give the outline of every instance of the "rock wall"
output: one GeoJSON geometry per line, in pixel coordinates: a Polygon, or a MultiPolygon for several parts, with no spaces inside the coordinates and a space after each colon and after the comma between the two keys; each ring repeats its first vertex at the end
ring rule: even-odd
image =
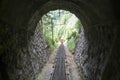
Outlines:
{"type": "Polygon", "coordinates": [[[115,39],[115,35],[116,31],[115,28],[112,27],[113,24],[109,25],[110,24],[99,24],[88,28],[87,26],[84,31],[82,27],[82,31],[80,35],[78,43],[76,47],[75,54],[75,60],[79,68],[79,71],[82,79],[87,80],[101,80],[104,68],[105,68],[106,64],[108,61],[111,54],[111,53],[115,39]]]}
{"type": "Polygon", "coordinates": [[[78,42],[75,49],[75,60],[78,66],[78,67],[80,74],[81,79],[84,79],[84,75],[87,75],[86,71],[84,71],[85,69],[84,68],[85,60],[87,60],[88,54],[87,56],[88,47],[88,43],[85,37],[84,31],[83,27],[81,27],[81,31],[80,35],[78,39],[78,42]]]}
{"type": "Polygon", "coordinates": [[[116,35],[115,33],[116,37],[116,41],[115,39],[112,49],[113,48],[111,51],[112,55],[111,53],[110,58],[107,64],[105,69],[104,70],[103,74],[102,75],[102,80],[120,80],[120,75],[119,77],[120,73],[120,45],[119,41],[120,43],[120,38],[119,29],[120,29],[119,25],[115,25],[113,26],[118,28],[116,31],[116,35]]]}
{"type": "Polygon", "coordinates": [[[5,28],[2,28],[0,33],[1,37],[0,41],[3,40],[5,41],[0,43],[0,50],[4,48],[4,52],[2,52],[0,51],[0,75],[0,80],[35,80],[35,79],[37,75],[41,70],[48,59],[49,55],[49,50],[46,46],[46,43],[42,35],[42,33],[39,26],[38,25],[34,33],[34,36],[31,36],[31,39],[25,44],[21,44],[23,45],[27,45],[23,47],[23,46],[20,45],[22,41],[23,42],[24,42],[22,38],[25,34],[23,29],[22,33],[23,32],[21,36],[19,33],[20,32],[21,34],[21,31],[18,31],[16,34],[16,30],[12,31],[9,31],[13,29],[8,29],[11,27],[1,22],[0,26],[5,28]],[[3,35],[1,34],[5,34],[3,35]],[[5,35],[6,34],[6,37],[5,35]],[[8,41],[10,42],[7,42],[8,41]]]}
{"type": "Polygon", "coordinates": [[[23,49],[24,50],[19,53],[22,53],[21,57],[23,58],[19,61],[21,62],[18,62],[19,66],[20,66],[23,68],[19,70],[18,68],[16,75],[17,73],[16,77],[17,75],[17,80],[35,80],[36,77],[38,73],[40,73],[41,70],[47,61],[49,57],[49,51],[47,47],[47,44],[46,44],[44,39],[40,30],[40,29],[39,25],[36,29],[35,33],[33,37],[31,37],[31,40],[27,48],[23,49]]]}

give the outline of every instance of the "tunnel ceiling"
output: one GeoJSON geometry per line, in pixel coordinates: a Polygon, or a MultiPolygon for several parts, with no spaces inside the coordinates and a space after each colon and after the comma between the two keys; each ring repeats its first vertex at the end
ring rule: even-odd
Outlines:
{"type": "MultiPolygon", "coordinates": [[[[55,1],[57,0],[50,0],[52,1],[44,0],[45,1],[41,0],[26,0],[22,1],[18,0],[6,1],[8,0],[2,0],[1,3],[0,12],[1,10],[0,16],[2,21],[9,22],[9,24],[19,26],[24,25],[28,22],[35,12],[40,10],[43,7],[44,10],[43,10],[39,13],[41,14],[41,12],[42,12],[46,13],[45,12],[55,8],[59,8],[59,6],[60,4],[62,9],[67,9],[80,17],[81,15],[81,18],[84,14],[84,18],[85,18],[94,22],[93,24],[98,23],[97,21],[96,23],[96,19],[100,20],[99,21],[99,23],[102,18],[103,20],[101,21],[108,19],[106,18],[111,18],[112,11],[110,10],[112,9],[106,8],[110,6],[109,4],[109,0],[95,1],[94,0],[89,2],[90,1],[84,0],[72,0],[68,1],[62,0],[55,1]],[[102,16],[104,17],[99,17],[102,16]]],[[[84,20],[83,23],[85,22],[84,20]]]]}

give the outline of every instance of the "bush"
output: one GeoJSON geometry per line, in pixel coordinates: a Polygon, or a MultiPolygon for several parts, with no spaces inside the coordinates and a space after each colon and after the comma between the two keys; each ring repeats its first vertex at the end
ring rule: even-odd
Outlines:
{"type": "Polygon", "coordinates": [[[74,39],[70,39],[67,43],[68,47],[71,52],[73,52],[75,47],[75,43],[74,39]]]}
{"type": "Polygon", "coordinates": [[[54,47],[53,42],[52,44],[52,40],[49,36],[45,36],[46,43],[47,43],[49,47],[51,52],[53,51],[54,47]]]}

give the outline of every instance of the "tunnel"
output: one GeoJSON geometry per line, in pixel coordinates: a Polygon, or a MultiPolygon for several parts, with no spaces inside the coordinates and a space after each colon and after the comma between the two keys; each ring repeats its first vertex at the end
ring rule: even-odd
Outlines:
{"type": "Polygon", "coordinates": [[[120,80],[120,47],[120,34],[119,30],[120,30],[119,2],[111,0],[1,0],[0,3],[0,80],[35,80],[36,77],[42,69],[47,61],[50,55],[50,52],[45,40],[44,41],[43,35],[41,31],[43,29],[38,29],[37,24],[43,15],[51,10],[61,9],[66,10],[67,10],[73,13],[80,19],[83,26],[83,28],[81,28],[81,32],[78,39],[77,45],[76,45],[74,53],[75,61],[78,67],[80,76],[82,80],[120,80]]]}

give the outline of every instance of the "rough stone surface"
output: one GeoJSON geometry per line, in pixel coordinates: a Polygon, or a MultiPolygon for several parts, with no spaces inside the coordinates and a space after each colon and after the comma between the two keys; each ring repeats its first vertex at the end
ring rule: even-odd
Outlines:
{"type": "MultiPolygon", "coordinates": [[[[10,46],[8,41],[8,45],[4,45],[8,47],[8,51],[3,55],[2,60],[4,60],[3,62],[8,64],[4,64],[9,66],[7,67],[2,64],[3,68],[9,71],[7,71],[1,74],[6,75],[7,75],[9,79],[6,79],[7,80],[34,80],[39,72],[40,72],[47,60],[48,60],[49,56],[49,49],[45,47],[47,46],[45,45],[47,45],[42,35],[42,32],[40,31],[40,27],[38,26],[35,31],[34,37],[33,35],[30,40],[29,42],[28,40],[28,46],[24,47],[20,49],[14,44],[16,43],[17,39],[9,39],[14,42],[10,46]],[[12,51],[12,50],[18,52],[17,53],[16,55],[14,51],[14,54],[10,52],[12,51]],[[17,51],[16,48],[18,48],[19,50],[17,51]],[[7,55],[8,54],[10,55],[7,55]],[[11,70],[8,70],[9,69],[11,70]]],[[[5,77],[3,78],[5,79],[5,77]]],[[[1,55],[2,57],[2,54],[1,55]]]]}
{"type": "Polygon", "coordinates": [[[17,62],[19,63],[17,64],[22,64],[18,66],[22,66],[22,70],[20,70],[18,69],[16,74],[17,80],[23,80],[25,79],[30,80],[34,80],[40,71],[43,67],[44,65],[47,61],[49,57],[49,51],[46,47],[47,44],[46,44],[44,39],[41,33],[40,28],[39,26],[38,26],[35,31],[35,33],[33,37],[32,37],[27,49],[23,49],[26,51],[21,51],[23,52],[19,54],[23,54],[22,59],[20,62],[21,63],[17,62]]]}
{"type": "Polygon", "coordinates": [[[104,67],[105,69],[106,64],[110,58],[110,56],[112,52],[111,53],[114,43],[114,42],[116,38],[115,36],[116,30],[115,28],[109,26],[113,26],[111,25],[113,24],[109,25],[104,25],[100,24],[102,25],[96,25],[92,27],[86,29],[86,31],[82,29],[79,39],[78,43],[76,47],[75,54],[76,62],[78,65],[81,77],[86,80],[101,80],[101,76],[103,73],[104,67]],[[108,28],[109,27],[109,30],[108,28]]]}
{"type": "Polygon", "coordinates": [[[84,69],[85,60],[88,58],[87,52],[88,48],[88,44],[86,39],[85,36],[83,26],[81,29],[80,37],[79,35],[77,46],[76,44],[75,53],[75,60],[77,64],[80,74],[80,76],[83,80],[84,76],[85,75],[89,74],[85,71],[87,69],[84,69]]]}

